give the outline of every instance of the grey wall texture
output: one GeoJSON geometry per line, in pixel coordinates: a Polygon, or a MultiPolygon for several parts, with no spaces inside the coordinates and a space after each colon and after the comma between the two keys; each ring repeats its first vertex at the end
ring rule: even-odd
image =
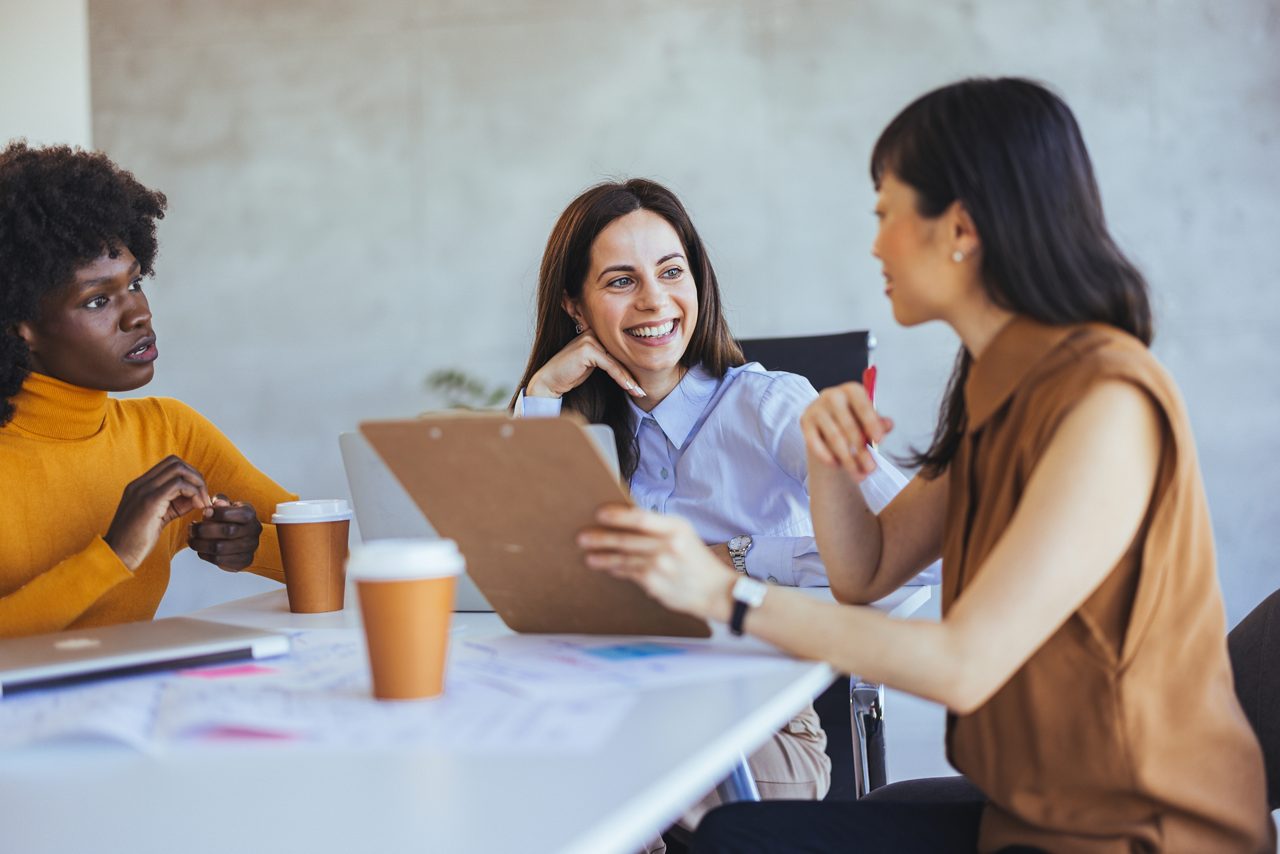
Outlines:
{"type": "MultiPolygon", "coordinates": [[[[820,0],[543,0],[539,2],[370,0],[90,0],[94,143],[170,196],[157,280],[150,286],[163,359],[149,393],[180,396],[206,413],[279,481],[312,498],[346,493],[335,436],[365,418],[409,415],[439,405],[422,383],[434,369],[461,368],[497,386],[517,383],[530,344],[534,283],[542,246],[558,212],[582,188],[606,177],[644,175],[666,182],[683,196],[711,249],[737,335],[752,336],[872,328],[879,338],[880,406],[899,423],[890,452],[926,441],[958,341],[941,325],[903,330],[894,325],[869,248],[874,231],[867,159],[878,132],[903,105],[929,88],[970,75],[1024,74],[1049,83],[1073,105],[1091,147],[1113,231],[1153,284],[1158,314],[1157,353],[1180,383],[1193,420],[1214,519],[1229,617],[1236,620],[1279,583],[1280,349],[1280,240],[1280,6],[1273,0],[1082,0],[1078,2],[824,2],[820,0]]],[[[229,578],[193,559],[176,567],[169,612],[259,589],[256,579],[229,578]]]]}

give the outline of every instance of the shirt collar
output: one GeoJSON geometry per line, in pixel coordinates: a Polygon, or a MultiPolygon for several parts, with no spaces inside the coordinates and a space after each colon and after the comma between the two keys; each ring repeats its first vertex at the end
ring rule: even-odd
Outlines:
{"type": "Polygon", "coordinates": [[[97,434],[101,429],[105,419],[109,395],[104,391],[83,388],[33,371],[25,379],[19,392],[11,400],[15,410],[10,425],[29,434],[54,439],[83,439],[97,434]]]}
{"type": "Polygon", "coordinates": [[[652,417],[672,444],[678,449],[683,447],[714,394],[720,382],[720,378],[715,377],[700,364],[689,370],[674,389],[650,412],[646,413],[629,398],[632,433],[637,433],[644,418],[652,417]]]}
{"type": "Polygon", "coordinates": [[[972,363],[964,388],[964,395],[967,417],[966,431],[971,432],[980,428],[1008,399],[1033,369],[1071,333],[1073,327],[1045,325],[1028,317],[1017,315],[996,334],[980,358],[972,363]]]}

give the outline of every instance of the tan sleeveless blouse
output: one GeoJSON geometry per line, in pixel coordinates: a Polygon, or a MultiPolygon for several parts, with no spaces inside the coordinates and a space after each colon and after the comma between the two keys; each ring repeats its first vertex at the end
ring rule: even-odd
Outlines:
{"type": "Polygon", "coordinates": [[[1236,699],[1225,640],[1225,620],[1216,571],[1210,519],[1187,415],[1173,382],[1139,340],[1104,325],[1049,327],[1019,317],[1002,330],[971,369],[964,391],[969,421],[951,467],[944,546],[943,613],[962,597],[1013,516],[1033,469],[1067,414],[1095,382],[1120,379],[1145,390],[1164,417],[1164,444],[1155,493],[1142,530],[1103,584],[985,705],[970,715],[948,717],[947,742],[949,760],[989,796],[979,836],[982,852],[1022,843],[1053,852],[1253,852],[1274,850],[1274,831],[1265,802],[1265,781],[1259,745],[1236,699]]]}

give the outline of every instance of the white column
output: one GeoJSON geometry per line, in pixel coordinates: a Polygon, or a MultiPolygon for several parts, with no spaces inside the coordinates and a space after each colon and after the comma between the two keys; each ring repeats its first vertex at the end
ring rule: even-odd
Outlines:
{"type": "Polygon", "coordinates": [[[17,137],[25,137],[33,144],[67,143],[88,148],[91,143],[88,19],[87,0],[0,0],[0,147],[17,137]]]}

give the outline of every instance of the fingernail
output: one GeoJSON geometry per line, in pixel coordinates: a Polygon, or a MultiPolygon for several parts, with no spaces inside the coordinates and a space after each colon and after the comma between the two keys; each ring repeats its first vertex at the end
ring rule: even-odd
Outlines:
{"type": "Polygon", "coordinates": [[[635,390],[636,396],[641,397],[647,397],[647,393],[643,389],[636,385],[635,390]]]}

